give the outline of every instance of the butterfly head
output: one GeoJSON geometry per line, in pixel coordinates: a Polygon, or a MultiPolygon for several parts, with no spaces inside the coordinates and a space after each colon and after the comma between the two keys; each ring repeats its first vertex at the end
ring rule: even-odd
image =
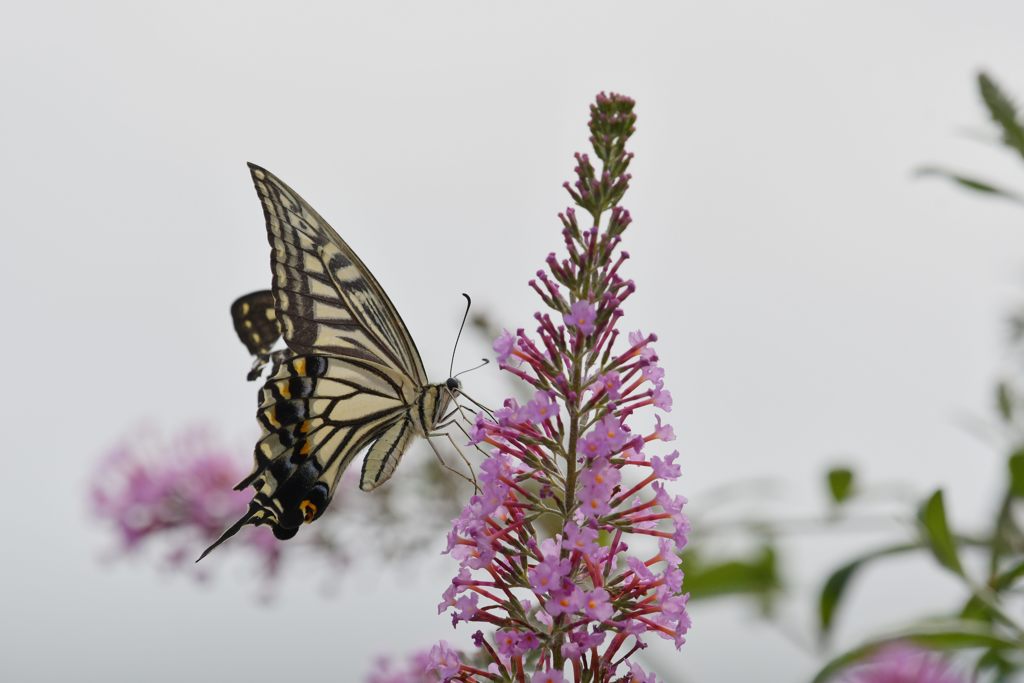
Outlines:
{"type": "Polygon", "coordinates": [[[446,382],[445,385],[449,391],[453,394],[459,393],[462,389],[462,385],[461,381],[454,377],[450,377],[446,382]]]}

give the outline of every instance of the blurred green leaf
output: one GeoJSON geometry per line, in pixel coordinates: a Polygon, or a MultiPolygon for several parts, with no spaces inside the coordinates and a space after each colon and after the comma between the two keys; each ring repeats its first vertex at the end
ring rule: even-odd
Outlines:
{"type": "Polygon", "coordinates": [[[916,175],[924,177],[929,176],[935,176],[945,178],[974,191],[1002,197],[1012,201],[1024,203],[1024,198],[1012,191],[998,187],[990,183],[966,176],[938,167],[929,166],[920,168],[916,171],[916,175]]]}
{"type": "Polygon", "coordinates": [[[992,683],[1004,683],[1010,680],[1010,675],[1016,671],[1017,667],[1004,656],[1001,650],[994,649],[990,649],[983,654],[978,660],[975,667],[975,680],[983,676],[987,676],[986,680],[992,683]]]}
{"type": "Polygon", "coordinates": [[[959,615],[960,618],[965,620],[991,622],[993,617],[992,609],[982,600],[977,595],[972,595],[966,602],[959,615]]]}
{"type": "Polygon", "coordinates": [[[997,407],[1000,415],[1004,421],[1008,422],[1012,421],[1013,413],[1013,398],[1010,387],[1004,382],[998,382],[996,393],[997,407]]]}
{"type": "Polygon", "coordinates": [[[1024,449],[1019,449],[1010,456],[1008,460],[1008,466],[1010,478],[1010,491],[1014,497],[1024,497],[1024,449]]]}
{"type": "Polygon", "coordinates": [[[924,538],[937,560],[944,566],[959,575],[963,576],[963,569],[958,556],[956,543],[949,528],[945,510],[942,490],[938,489],[921,507],[918,516],[921,524],[924,538]]]}
{"type": "Polygon", "coordinates": [[[772,547],[766,545],[753,559],[737,559],[721,562],[705,563],[694,550],[686,550],[682,555],[682,564],[686,577],[686,589],[690,592],[690,600],[700,600],[730,595],[751,595],[760,598],[762,606],[766,611],[770,608],[772,596],[781,588],[781,582],[778,574],[776,554],[772,547]]]}
{"type": "Polygon", "coordinates": [[[825,582],[819,597],[819,636],[824,639],[828,636],[834,623],[835,616],[850,581],[857,572],[867,564],[880,558],[924,548],[924,544],[918,543],[889,546],[866,554],[844,565],[832,573],[825,582]]]}
{"type": "Polygon", "coordinates": [[[843,467],[837,467],[829,470],[827,474],[827,482],[832,499],[836,503],[842,503],[850,498],[853,492],[854,474],[851,469],[843,467]]]}
{"type": "Polygon", "coordinates": [[[882,646],[894,642],[910,642],[929,649],[948,650],[979,648],[987,648],[997,650],[1019,648],[1024,644],[995,632],[989,625],[973,621],[954,621],[935,623],[914,627],[886,637],[873,640],[836,657],[826,664],[813,679],[813,683],[824,683],[849,666],[869,656],[882,646]]]}
{"type": "Polygon", "coordinates": [[[983,72],[978,75],[978,85],[981,96],[992,118],[1002,130],[1004,143],[1024,156],[1024,128],[1018,119],[1016,107],[1012,101],[987,74],[983,72]]]}
{"type": "Polygon", "coordinates": [[[1001,591],[1013,587],[1017,580],[1024,576],[1024,561],[1021,561],[1004,572],[1000,573],[992,582],[992,588],[996,591],[1001,591]]]}

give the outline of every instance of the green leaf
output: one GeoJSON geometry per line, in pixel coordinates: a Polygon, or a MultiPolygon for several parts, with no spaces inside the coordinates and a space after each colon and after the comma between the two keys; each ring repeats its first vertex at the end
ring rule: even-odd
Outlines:
{"type": "Polygon", "coordinates": [[[1024,449],[1019,449],[1010,456],[1008,460],[1008,466],[1010,478],[1010,491],[1014,497],[1024,497],[1024,449]]]}
{"type": "Polygon", "coordinates": [[[834,623],[835,616],[846,590],[853,576],[868,563],[880,558],[924,548],[924,544],[918,543],[889,546],[873,551],[846,564],[833,572],[826,581],[819,596],[819,636],[824,639],[828,636],[834,623]]]}
{"type": "Polygon", "coordinates": [[[760,598],[763,607],[767,610],[770,606],[771,598],[781,587],[774,548],[764,547],[756,557],[749,559],[737,559],[713,563],[704,563],[693,550],[683,551],[683,568],[686,575],[686,588],[689,592],[692,600],[700,600],[729,595],[750,595],[760,598]]]}
{"type": "Polygon", "coordinates": [[[923,536],[936,559],[944,566],[959,575],[963,577],[963,569],[958,556],[956,544],[948,525],[944,504],[942,489],[935,492],[922,506],[919,511],[918,517],[922,527],[923,536]]]}
{"type": "Polygon", "coordinates": [[[1024,198],[1016,192],[999,187],[988,182],[937,167],[923,167],[916,170],[916,175],[922,177],[935,176],[947,179],[971,190],[1004,198],[1019,203],[1024,203],[1024,198]]]}
{"type": "Polygon", "coordinates": [[[985,652],[978,660],[975,667],[975,680],[986,674],[990,674],[988,678],[992,683],[1003,683],[1010,680],[1010,676],[1017,670],[1016,666],[1004,656],[1000,650],[992,649],[985,652]]]}
{"type": "Polygon", "coordinates": [[[1021,561],[1009,569],[999,574],[992,582],[992,588],[996,591],[1001,591],[1013,587],[1017,580],[1024,576],[1024,561],[1021,561]]]}
{"type": "Polygon", "coordinates": [[[999,650],[1021,648],[1024,644],[999,634],[988,625],[979,622],[955,620],[918,626],[871,641],[837,656],[825,665],[813,679],[813,683],[824,683],[849,666],[869,656],[884,645],[896,642],[910,642],[926,648],[941,650],[984,648],[999,650]]]}
{"type": "Polygon", "coordinates": [[[851,497],[853,493],[854,474],[851,469],[843,467],[837,467],[829,470],[827,474],[827,482],[832,499],[836,503],[842,503],[851,497]]]}
{"type": "Polygon", "coordinates": [[[981,599],[976,595],[972,595],[967,601],[960,612],[959,617],[965,620],[991,622],[993,617],[992,609],[981,599]]]}
{"type": "Polygon", "coordinates": [[[987,108],[992,118],[1002,130],[1004,143],[1024,156],[1024,128],[1018,119],[1016,107],[1012,101],[997,85],[988,75],[983,72],[978,75],[979,90],[983,101],[987,108]]]}
{"type": "Polygon", "coordinates": [[[1008,422],[1012,421],[1014,405],[1012,393],[1008,385],[1004,382],[999,382],[997,385],[996,395],[997,407],[1001,417],[1004,421],[1008,422]]]}

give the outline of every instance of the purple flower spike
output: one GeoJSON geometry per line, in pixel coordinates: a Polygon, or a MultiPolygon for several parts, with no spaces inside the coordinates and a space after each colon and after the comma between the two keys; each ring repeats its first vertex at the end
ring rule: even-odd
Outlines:
{"type": "Polygon", "coordinates": [[[473,442],[490,449],[479,476],[480,490],[454,522],[447,550],[459,563],[459,575],[442,602],[458,621],[486,622],[494,631],[476,640],[478,665],[459,668],[459,682],[482,683],[486,680],[529,680],[533,683],[563,683],[565,674],[551,665],[571,661],[572,679],[597,682],[656,680],[628,660],[652,635],[682,645],[690,627],[679,557],[690,527],[683,510],[686,499],[665,487],[681,475],[678,452],[667,452],[664,443],[675,439],[675,431],[658,416],[673,405],[654,345],[657,335],[617,329],[626,302],[637,287],[625,274],[629,262],[619,248],[632,217],[618,205],[630,181],[628,168],[633,156],[624,147],[635,126],[631,99],[603,93],[591,109],[592,155],[577,154],[573,180],[564,184],[577,206],[560,214],[564,252],[545,257],[546,268],[530,284],[542,303],[532,332],[503,333],[494,344],[502,368],[532,389],[525,407],[509,398],[492,418],[479,418],[470,433],[473,442]],[[543,535],[552,526],[535,523],[541,517],[558,521],[551,538],[543,535]],[[459,596],[471,588],[472,598],[459,596]],[[521,365],[508,367],[514,357],[521,365]]]}

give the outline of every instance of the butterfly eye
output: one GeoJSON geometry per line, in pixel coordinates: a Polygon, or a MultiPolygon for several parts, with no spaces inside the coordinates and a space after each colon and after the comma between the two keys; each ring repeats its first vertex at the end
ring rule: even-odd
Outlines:
{"type": "Polygon", "coordinates": [[[455,378],[449,378],[446,382],[447,388],[451,391],[456,391],[461,390],[462,386],[460,381],[455,378]]]}
{"type": "Polygon", "coordinates": [[[315,519],[318,509],[316,505],[307,499],[301,502],[299,507],[301,512],[303,513],[304,523],[310,523],[315,519]]]}

